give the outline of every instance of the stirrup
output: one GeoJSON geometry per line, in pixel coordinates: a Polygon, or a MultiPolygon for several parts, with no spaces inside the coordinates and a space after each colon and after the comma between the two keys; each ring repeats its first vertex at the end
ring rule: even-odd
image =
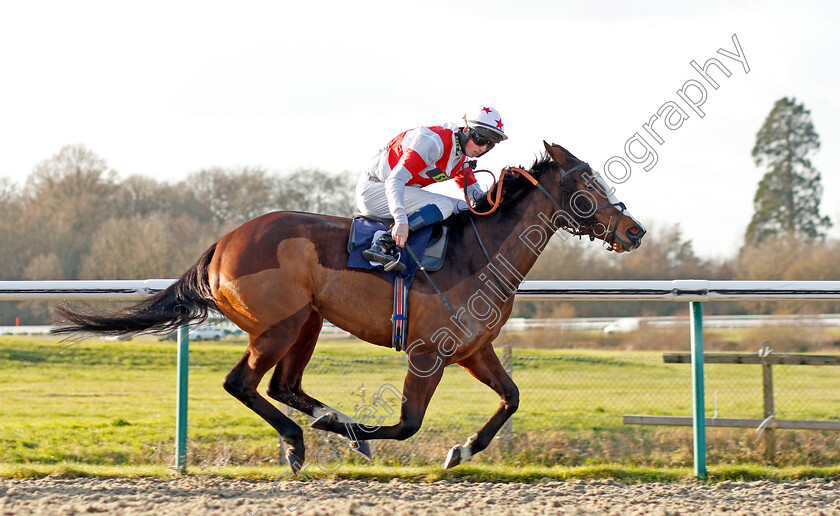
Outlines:
{"type": "Polygon", "coordinates": [[[384,271],[390,271],[396,268],[396,272],[400,272],[406,269],[406,265],[401,262],[401,253],[397,251],[396,257],[392,257],[392,260],[386,264],[384,264],[384,271]]]}
{"type": "Polygon", "coordinates": [[[362,255],[364,259],[382,264],[385,271],[389,271],[394,270],[398,272],[406,269],[405,264],[400,261],[401,253],[397,252],[395,256],[382,252],[378,252],[372,249],[368,249],[363,252],[362,255]]]}

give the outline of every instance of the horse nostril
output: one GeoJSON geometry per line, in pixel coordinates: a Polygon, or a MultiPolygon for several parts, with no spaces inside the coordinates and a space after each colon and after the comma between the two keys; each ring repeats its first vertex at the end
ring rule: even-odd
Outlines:
{"type": "Polygon", "coordinates": [[[632,226],[625,231],[629,239],[634,242],[639,241],[645,233],[643,229],[637,226],[632,226]]]}

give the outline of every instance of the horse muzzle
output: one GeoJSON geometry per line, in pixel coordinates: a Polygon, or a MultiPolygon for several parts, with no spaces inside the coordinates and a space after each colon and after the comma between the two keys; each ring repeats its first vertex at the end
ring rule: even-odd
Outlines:
{"type": "Polygon", "coordinates": [[[631,251],[639,247],[641,244],[643,236],[646,234],[646,230],[639,224],[634,224],[623,230],[624,238],[620,237],[616,231],[614,242],[612,244],[613,250],[619,253],[627,251],[631,251]]]}

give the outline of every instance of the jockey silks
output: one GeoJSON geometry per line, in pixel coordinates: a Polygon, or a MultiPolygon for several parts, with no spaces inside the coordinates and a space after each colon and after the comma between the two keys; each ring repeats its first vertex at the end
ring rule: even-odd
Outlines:
{"type": "Polygon", "coordinates": [[[440,126],[421,127],[405,131],[390,141],[371,161],[365,175],[371,180],[384,183],[390,216],[398,223],[406,224],[408,220],[405,203],[405,186],[419,188],[454,178],[461,189],[466,179],[468,185],[474,185],[476,181],[457,140],[458,125],[446,123],[440,126]]]}

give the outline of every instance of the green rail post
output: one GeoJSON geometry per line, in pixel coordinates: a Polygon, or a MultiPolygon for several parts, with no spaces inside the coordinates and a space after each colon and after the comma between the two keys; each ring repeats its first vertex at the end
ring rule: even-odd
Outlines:
{"type": "Polygon", "coordinates": [[[704,370],[703,366],[704,360],[702,323],[702,302],[690,302],[690,309],[692,317],[691,330],[692,376],[693,408],[694,469],[696,478],[705,479],[707,475],[706,470],[706,447],[705,414],[704,383],[704,370]]]}
{"type": "Polygon", "coordinates": [[[177,394],[176,417],[175,456],[176,454],[175,466],[177,471],[181,474],[186,474],[187,468],[187,451],[186,447],[187,433],[187,406],[188,384],[189,346],[188,326],[180,326],[177,331],[177,394]]]}

